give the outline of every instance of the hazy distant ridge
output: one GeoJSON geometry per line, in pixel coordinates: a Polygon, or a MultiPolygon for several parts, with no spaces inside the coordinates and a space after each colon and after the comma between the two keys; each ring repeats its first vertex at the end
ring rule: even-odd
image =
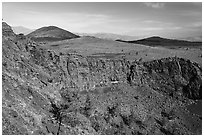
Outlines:
{"type": "Polygon", "coordinates": [[[16,35],[17,34],[24,33],[22,34],[26,35],[32,32],[33,30],[34,32],[34,30],[21,26],[12,26],[12,29],[16,35]]]}

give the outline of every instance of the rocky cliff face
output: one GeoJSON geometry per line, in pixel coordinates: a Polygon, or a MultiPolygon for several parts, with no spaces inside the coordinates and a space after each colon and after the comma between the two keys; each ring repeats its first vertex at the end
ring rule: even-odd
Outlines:
{"type": "Polygon", "coordinates": [[[11,37],[15,36],[15,34],[12,29],[6,22],[2,22],[2,34],[5,38],[7,36],[11,37]]]}
{"type": "Polygon", "coordinates": [[[153,89],[161,91],[164,93],[166,93],[171,96],[180,94],[180,95],[185,96],[190,99],[196,100],[202,98],[202,71],[201,67],[197,64],[185,59],[179,58],[173,57],[175,58],[167,58],[159,60],[153,60],[155,61],[147,62],[143,63],[148,72],[148,74],[149,78],[148,78],[147,82],[153,89]]]}
{"type": "MultiPolygon", "coordinates": [[[[174,94],[180,94],[194,100],[202,98],[202,91],[201,93],[202,85],[202,72],[201,67],[197,64],[185,59],[174,57],[170,58],[166,58],[142,63],[134,62],[130,63],[129,61],[120,59],[114,60],[99,58],[99,59],[83,57],[79,55],[73,55],[69,54],[65,55],[58,55],[51,51],[46,52],[40,49],[33,48],[35,49],[31,50],[33,57],[30,59],[37,63],[38,62],[42,67],[51,65],[43,63],[47,62],[51,62],[55,69],[61,68],[61,73],[65,74],[64,75],[64,81],[66,81],[66,86],[70,88],[76,89],[80,91],[89,90],[93,90],[98,87],[103,87],[110,86],[115,83],[128,83],[132,85],[138,85],[145,84],[162,93],[165,93],[171,96],[174,94]]],[[[51,80],[56,81],[54,77],[51,76],[54,74],[50,74],[51,80]]],[[[46,70],[50,73],[53,73],[53,70],[46,70]]],[[[48,66],[47,69],[50,69],[48,66]]]]}
{"type": "Polygon", "coordinates": [[[110,59],[87,57],[75,54],[66,54],[40,48],[36,43],[27,38],[22,39],[16,36],[12,31],[9,26],[3,23],[2,63],[3,115],[3,134],[200,134],[200,125],[194,121],[188,122],[190,118],[199,120],[199,117],[191,115],[184,107],[191,101],[201,99],[202,95],[202,71],[201,67],[191,61],[180,58],[166,58],[149,62],[132,62],[122,59],[110,59]],[[14,38],[12,39],[7,39],[8,36],[14,38]]]}

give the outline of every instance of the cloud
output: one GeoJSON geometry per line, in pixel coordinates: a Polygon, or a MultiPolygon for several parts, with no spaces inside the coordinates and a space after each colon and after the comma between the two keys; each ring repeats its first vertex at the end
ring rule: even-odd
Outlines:
{"type": "Polygon", "coordinates": [[[177,30],[182,29],[182,27],[176,26],[169,28],[171,30],[177,30]]]}
{"type": "Polygon", "coordinates": [[[155,8],[156,9],[163,8],[165,4],[166,3],[154,2],[145,2],[147,3],[143,3],[148,7],[155,8]]]}
{"type": "Polygon", "coordinates": [[[148,27],[140,28],[140,30],[147,31],[158,31],[167,30],[169,31],[174,30],[178,30],[183,28],[179,26],[166,26],[160,27],[156,27],[152,26],[154,27],[148,27]]]}
{"type": "Polygon", "coordinates": [[[192,27],[201,27],[202,26],[202,22],[200,21],[201,22],[196,22],[192,23],[192,27]]]}
{"type": "Polygon", "coordinates": [[[165,28],[159,27],[146,27],[148,28],[143,28],[143,30],[148,31],[154,31],[163,30],[165,28]]]}
{"type": "Polygon", "coordinates": [[[181,10],[180,15],[184,16],[197,17],[201,18],[202,16],[202,10],[198,11],[184,10],[186,11],[182,11],[181,10]]]}
{"type": "Polygon", "coordinates": [[[161,21],[153,20],[145,20],[142,22],[150,24],[149,23],[151,24],[154,23],[158,24],[156,23],[163,23],[161,21]]]}
{"type": "Polygon", "coordinates": [[[202,2],[192,2],[193,5],[200,7],[202,7],[202,2]]]}
{"type": "Polygon", "coordinates": [[[100,26],[106,26],[112,23],[112,24],[115,23],[117,24],[126,22],[125,21],[125,20],[118,18],[113,17],[109,15],[101,14],[90,13],[74,12],[68,12],[54,13],[38,12],[26,10],[22,10],[15,14],[15,16],[17,16],[22,19],[20,20],[15,19],[17,18],[12,18],[14,23],[13,25],[17,25],[20,24],[26,26],[30,28],[37,28],[41,26],[46,26],[53,25],[58,26],[65,29],[77,31],[85,30],[83,29],[90,31],[94,31],[93,29],[89,29],[95,27],[100,29],[100,26]]]}
{"type": "Polygon", "coordinates": [[[141,22],[144,27],[149,28],[150,28],[151,31],[152,26],[153,28],[157,28],[156,29],[152,29],[153,30],[161,30],[161,28],[170,28],[175,27],[175,25],[177,25],[172,22],[167,22],[156,20],[144,20],[141,22]]]}

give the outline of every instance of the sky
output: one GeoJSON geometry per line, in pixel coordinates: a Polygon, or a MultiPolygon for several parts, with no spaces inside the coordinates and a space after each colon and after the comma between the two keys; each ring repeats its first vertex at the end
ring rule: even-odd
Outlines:
{"type": "Polygon", "coordinates": [[[202,3],[188,3],[170,2],[164,3],[144,2],[146,3],[138,2],[108,2],[104,3],[94,2],[75,2],[77,3],[71,2],[27,2],[2,2],[2,14],[3,20],[12,26],[21,26],[26,27],[32,29],[37,29],[41,27],[48,26],[57,26],[61,28],[65,29],[71,32],[86,33],[112,33],[124,35],[139,36],[160,36],[169,38],[184,37],[197,37],[202,35],[202,3]]]}

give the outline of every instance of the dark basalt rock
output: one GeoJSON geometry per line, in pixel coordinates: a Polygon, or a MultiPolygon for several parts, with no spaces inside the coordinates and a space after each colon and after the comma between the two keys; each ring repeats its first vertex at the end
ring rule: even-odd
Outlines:
{"type": "Polygon", "coordinates": [[[5,25],[2,42],[2,88],[3,134],[121,134],[201,134],[201,131],[195,129],[202,129],[197,116],[190,113],[185,109],[190,101],[202,99],[202,68],[197,64],[185,59],[174,57],[146,62],[130,62],[124,59],[110,59],[87,57],[75,54],[65,54],[40,48],[35,42],[26,37],[22,39],[12,34],[12,32],[9,27],[5,25]],[[189,117],[193,117],[196,126],[192,127],[189,121],[189,117]],[[14,120],[17,126],[13,126],[13,122],[14,120]],[[15,39],[6,39],[11,36],[15,39]]]}
{"type": "Polygon", "coordinates": [[[202,78],[201,74],[202,72],[201,68],[196,64],[189,61],[191,60],[187,60],[180,58],[175,57],[173,58],[167,58],[143,63],[144,65],[147,69],[150,77],[147,81],[148,84],[155,89],[157,89],[168,94],[175,93],[175,94],[180,93],[190,99],[196,100],[198,99],[202,99],[202,78]]]}

